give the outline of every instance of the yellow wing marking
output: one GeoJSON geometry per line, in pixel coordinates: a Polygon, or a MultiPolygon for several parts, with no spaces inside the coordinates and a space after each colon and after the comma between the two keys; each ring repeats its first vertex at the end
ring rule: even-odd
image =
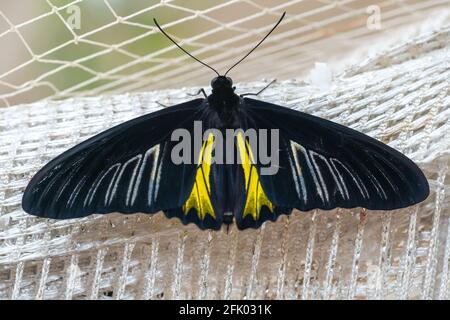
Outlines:
{"type": "Polygon", "coordinates": [[[247,192],[246,202],[244,207],[243,218],[245,218],[250,213],[255,221],[259,218],[262,206],[266,206],[273,213],[273,205],[267,197],[262,187],[256,166],[254,165],[255,161],[250,147],[248,143],[244,138],[241,133],[238,133],[237,138],[237,142],[240,155],[245,178],[245,188],[247,192]]]}
{"type": "Polygon", "coordinates": [[[207,213],[215,219],[215,213],[210,198],[210,182],[209,178],[211,166],[212,153],[214,141],[214,135],[211,133],[203,144],[199,157],[199,164],[197,168],[195,182],[190,195],[182,207],[184,214],[188,214],[191,208],[195,208],[198,216],[201,221],[206,217],[207,213]]]}

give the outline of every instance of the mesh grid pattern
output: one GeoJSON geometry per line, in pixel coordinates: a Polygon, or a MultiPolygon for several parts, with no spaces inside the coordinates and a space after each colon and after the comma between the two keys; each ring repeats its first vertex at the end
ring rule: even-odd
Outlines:
{"type": "Polygon", "coordinates": [[[15,16],[7,6],[0,5],[0,43],[9,48],[18,48],[17,53],[5,58],[0,67],[0,104],[9,108],[0,108],[0,299],[93,299],[250,298],[287,299],[450,299],[450,203],[449,198],[450,120],[450,31],[446,1],[377,1],[382,11],[382,30],[368,30],[366,7],[376,2],[360,0],[327,1],[209,1],[195,7],[192,1],[126,1],[133,5],[121,7],[119,0],[96,1],[98,12],[108,13],[112,18],[105,22],[99,14],[96,24],[76,31],[66,25],[67,9],[70,5],[90,6],[92,1],[45,0],[40,14],[31,16],[25,9],[15,16]],[[221,232],[201,232],[194,226],[183,227],[177,220],[168,220],[162,215],[109,215],[62,221],[39,219],[25,214],[20,207],[22,193],[31,176],[48,161],[68,148],[109,127],[160,108],[159,104],[172,105],[193,98],[188,95],[199,88],[179,89],[186,85],[205,85],[212,76],[205,70],[152,37],[156,33],[150,23],[152,16],[161,17],[161,24],[195,54],[220,69],[230,65],[264,33],[284,10],[288,11],[286,22],[233,76],[240,92],[255,92],[268,82],[254,79],[276,77],[280,79],[258,98],[307,112],[354,128],[380,140],[405,153],[421,167],[430,182],[431,194],[425,202],[415,207],[389,212],[353,210],[298,212],[256,230],[221,232]],[[333,79],[331,91],[325,92],[300,80],[283,80],[294,76],[303,78],[314,62],[327,60],[340,74],[333,79]],[[60,43],[33,42],[29,32],[42,33],[41,22],[52,17],[69,37],[60,43]],[[135,50],[140,41],[156,41],[162,49],[140,52],[135,50]],[[62,76],[81,71],[91,76],[77,78],[71,83],[61,82],[62,76]],[[104,62],[117,55],[129,57],[111,65],[104,62]],[[65,49],[75,54],[64,60],[56,53],[65,49]],[[160,90],[141,93],[124,93],[144,89],[160,90]],[[117,30],[136,28],[132,35],[117,30]],[[409,24],[426,20],[428,14],[433,22],[409,24]],[[36,103],[14,106],[28,101],[36,103]],[[162,20],[172,14],[174,19],[162,20]]]}
{"type": "MultiPolygon", "coordinates": [[[[412,21],[423,20],[431,10],[448,6],[448,0],[429,0],[425,1],[407,0],[400,1],[338,0],[293,0],[289,1],[241,0],[188,1],[180,0],[149,1],[89,0],[34,0],[19,10],[7,2],[0,4],[0,43],[12,53],[4,57],[0,71],[0,104],[5,106],[45,99],[128,91],[183,87],[188,80],[191,85],[203,85],[209,82],[211,76],[201,67],[180,52],[159,34],[152,21],[153,17],[160,19],[163,27],[196,55],[221,70],[232,64],[244,51],[248,51],[263,34],[267,32],[284,10],[288,12],[286,19],[277,31],[252,58],[232,74],[242,82],[261,78],[260,67],[264,66],[264,76],[282,79],[303,76],[315,61],[335,59],[346,60],[346,54],[362,43],[370,43],[370,37],[390,35],[396,28],[412,21]],[[376,4],[382,15],[382,30],[367,28],[368,6],[376,4]],[[79,28],[71,24],[74,7],[80,10],[79,28]]],[[[438,13],[434,11],[434,19],[439,20],[438,13]]]]}
{"type": "MultiPolygon", "coordinates": [[[[69,147],[104,129],[128,119],[158,109],[157,101],[171,105],[189,99],[188,92],[195,92],[197,88],[71,99],[58,102],[44,102],[7,108],[0,110],[0,298],[128,299],[143,298],[163,299],[174,298],[281,298],[293,299],[330,298],[336,299],[371,298],[449,298],[450,284],[449,272],[450,252],[449,177],[448,168],[450,149],[449,98],[448,94],[450,77],[449,50],[450,29],[444,28],[398,46],[361,64],[334,81],[334,89],[326,94],[300,81],[288,80],[279,82],[262,94],[262,99],[308,112],[360,130],[387,143],[408,155],[422,168],[430,181],[431,195],[425,202],[415,207],[389,212],[354,210],[313,211],[282,218],[275,223],[267,223],[261,229],[239,232],[233,227],[228,235],[223,232],[202,232],[194,226],[183,227],[177,220],[168,220],[161,215],[121,215],[93,216],[79,220],[56,221],[35,218],[27,215],[20,209],[21,195],[31,175],[50,159],[69,147]],[[381,56],[401,56],[413,51],[419,45],[421,54],[383,68],[381,56]]],[[[253,91],[264,86],[264,82],[237,85],[243,91],[253,91]]]]}

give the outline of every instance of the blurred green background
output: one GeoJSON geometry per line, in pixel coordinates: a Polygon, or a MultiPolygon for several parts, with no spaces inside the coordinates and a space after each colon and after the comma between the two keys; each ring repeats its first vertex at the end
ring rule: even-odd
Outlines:
{"type": "Polygon", "coordinates": [[[258,80],[265,78],[297,78],[304,79],[316,62],[326,62],[336,67],[352,61],[352,50],[364,43],[369,48],[371,36],[388,37],[400,27],[427,15],[427,11],[439,7],[448,7],[448,0],[405,0],[401,1],[347,0],[144,0],[1,0],[0,8],[0,107],[32,102],[44,99],[59,99],[68,97],[194,86],[207,86],[214,74],[182,53],[154,28],[153,18],[157,18],[167,31],[198,57],[221,71],[245,54],[276,22],[284,10],[288,12],[286,18],[276,31],[251,57],[232,72],[235,82],[258,80]],[[373,14],[373,6],[379,11],[381,22],[380,28],[369,28],[367,23],[373,14]]]}
{"type": "MultiPolygon", "coordinates": [[[[157,18],[162,25],[192,16],[192,10],[202,10],[218,5],[224,1],[173,1],[175,7],[161,6],[161,1],[135,0],[110,0],[106,1],[98,0],[71,1],[67,0],[20,0],[18,1],[1,1],[0,6],[0,42],[7,51],[1,54],[2,61],[0,65],[0,95],[3,95],[3,105],[34,101],[51,95],[70,96],[72,92],[88,92],[146,69],[159,66],[162,61],[168,62],[182,54],[176,50],[160,51],[170,45],[167,39],[158,32],[152,31],[153,18],[157,18]],[[146,58],[150,53],[158,52],[157,56],[146,58]],[[188,10],[177,9],[186,6],[188,10]],[[79,25],[74,24],[79,17],[79,25]],[[22,91],[10,95],[14,91],[22,91]]],[[[181,38],[194,35],[209,27],[207,23],[198,22],[167,27],[167,31],[181,38]]],[[[193,50],[193,46],[185,45],[186,49],[193,50]]],[[[105,90],[115,90],[113,86],[105,90]]]]}

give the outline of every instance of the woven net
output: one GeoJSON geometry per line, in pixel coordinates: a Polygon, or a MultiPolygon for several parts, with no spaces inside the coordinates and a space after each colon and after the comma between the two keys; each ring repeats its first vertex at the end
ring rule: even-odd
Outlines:
{"type": "Polygon", "coordinates": [[[399,38],[392,35],[403,25],[431,17],[436,25],[449,16],[442,14],[442,9],[448,7],[448,0],[414,0],[392,1],[346,0],[211,0],[207,1],[155,0],[29,0],[20,8],[14,1],[3,1],[0,5],[0,44],[9,51],[3,54],[0,69],[0,107],[44,99],[129,91],[172,88],[208,84],[213,74],[182,53],[165,39],[154,26],[152,18],[157,18],[162,26],[194,54],[217,69],[223,71],[265,34],[284,11],[289,12],[283,23],[258,51],[231,75],[240,81],[255,81],[262,77],[284,79],[304,76],[316,61],[339,61],[340,67],[353,62],[354,49],[371,43],[372,37],[385,38],[378,46],[385,46],[399,38]]]}
{"type": "Polygon", "coordinates": [[[450,298],[450,216],[449,185],[450,126],[449,119],[450,40],[449,9],[446,1],[386,1],[377,4],[381,14],[380,29],[370,27],[368,9],[372,1],[325,1],[314,1],[198,1],[128,1],[124,4],[120,1],[43,1],[42,12],[14,11],[10,5],[0,5],[0,42],[6,48],[16,48],[17,54],[9,54],[0,68],[0,97],[6,108],[0,109],[0,299],[132,299],[209,298],[330,299],[394,298],[411,299],[450,298]],[[205,232],[158,215],[109,215],[62,221],[40,219],[25,214],[20,207],[22,193],[31,176],[49,160],[68,148],[105,129],[129,119],[159,109],[159,103],[170,105],[186,101],[197,88],[178,89],[185,85],[206,85],[212,75],[178,53],[159,36],[149,22],[153,16],[195,54],[220,70],[230,65],[264,33],[284,10],[289,11],[286,21],[259,51],[232,74],[240,92],[255,92],[267,83],[261,77],[277,77],[278,81],[261,95],[261,99],[307,112],[354,128],[380,140],[405,153],[422,168],[430,182],[431,196],[420,205],[390,212],[355,210],[297,212],[256,230],[221,232],[205,232]],[[79,5],[82,18],[96,5],[95,17],[78,29],[69,24],[67,8],[79,5]],[[282,80],[292,77],[305,78],[316,61],[326,61],[334,72],[311,72],[308,83],[301,80],[282,80]],[[44,19],[56,30],[68,35],[67,41],[41,33],[44,19]],[[159,89],[140,93],[129,91],[159,89]]]}

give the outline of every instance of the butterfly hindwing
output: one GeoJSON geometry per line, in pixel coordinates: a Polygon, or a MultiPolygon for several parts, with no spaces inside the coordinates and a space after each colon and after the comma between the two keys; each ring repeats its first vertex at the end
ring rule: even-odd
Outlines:
{"type": "Polygon", "coordinates": [[[263,222],[267,220],[275,221],[280,214],[289,214],[293,209],[276,206],[270,199],[262,185],[261,175],[261,171],[255,155],[255,149],[251,147],[249,140],[244,134],[237,132],[235,139],[236,148],[239,156],[239,162],[235,165],[237,172],[235,179],[235,184],[239,191],[236,195],[234,211],[237,226],[239,229],[254,228],[260,227],[263,222]]]}
{"type": "Polygon", "coordinates": [[[279,169],[275,175],[260,175],[261,185],[274,207],[295,208],[304,211],[318,208],[327,210],[339,207],[346,208],[361,207],[377,210],[390,210],[406,207],[422,201],[429,195],[429,189],[427,181],[420,169],[407,157],[386,145],[361,133],[338,124],[290,109],[256,100],[245,98],[244,114],[254,128],[279,129],[279,169]]]}
{"type": "Polygon", "coordinates": [[[221,198],[226,188],[223,180],[225,175],[223,166],[215,164],[212,160],[215,149],[214,134],[209,134],[203,143],[197,159],[198,159],[195,170],[195,178],[193,184],[189,184],[188,195],[183,203],[181,207],[176,208],[164,211],[168,218],[177,217],[185,224],[193,222],[202,229],[220,229],[223,221],[223,205],[226,200],[221,198]]]}

